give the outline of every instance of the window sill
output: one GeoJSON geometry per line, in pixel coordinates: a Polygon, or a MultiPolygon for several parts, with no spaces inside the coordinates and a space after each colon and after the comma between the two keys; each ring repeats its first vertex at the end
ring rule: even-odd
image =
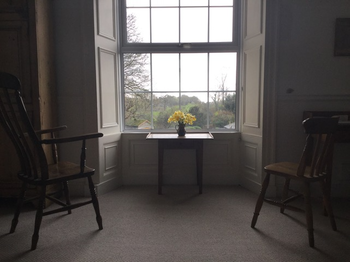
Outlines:
{"type": "MultiPolygon", "coordinates": [[[[151,133],[149,132],[156,133],[175,133],[175,130],[171,131],[154,130],[134,131],[127,130],[120,133],[123,135],[141,135],[151,133]]],[[[200,133],[209,132],[213,134],[223,134],[221,135],[228,134],[240,134],[241,132],[237,130],[227,131],[210,130],[202,131],[198,130],[194,131],[188,131],[186,130],[187,133],[200,133]]]]}

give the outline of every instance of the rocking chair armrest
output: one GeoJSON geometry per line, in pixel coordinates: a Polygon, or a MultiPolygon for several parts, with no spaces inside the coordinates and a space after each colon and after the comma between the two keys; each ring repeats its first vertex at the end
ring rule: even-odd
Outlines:
{"type": "Polygon", "coordinates": [[[44,144],[48,144],[65,143],[70,142],[81,141],[89,139],[100,138],[98,137],[103,137],[103,133],[88,133],[90,134],[79,135],[81,136],[76,136],[61,138],[45,139],[41,140],[41,143],[44,144]]]}
{"type": "Polygon", "coordinates": [[[35,133],[38,135],[49,133],[51,133],[61,131],[67,129],[67,126],[65,125],[61,126],[60,126],[47,129],[36,130],[35,133]]]}

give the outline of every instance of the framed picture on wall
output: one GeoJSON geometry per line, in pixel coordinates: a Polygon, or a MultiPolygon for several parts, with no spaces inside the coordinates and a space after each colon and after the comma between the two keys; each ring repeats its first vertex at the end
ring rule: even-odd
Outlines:
{"type": "Polygon", "coordinates": [[[334,55],[337,56],[350,56],[350,18],[338,18],[336,19],[335,32],[335,38],[334,55]]]}

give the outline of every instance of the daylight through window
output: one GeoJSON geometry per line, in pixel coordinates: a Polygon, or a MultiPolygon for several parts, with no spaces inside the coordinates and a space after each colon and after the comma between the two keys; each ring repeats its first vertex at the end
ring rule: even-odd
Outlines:
{"type": "Polygon", "coordinates": [[[125,132],[137,129],[173,130],[174,123],[170,124],[166,121],[175,110],[181,110],[195,115],[197,119],[192,126],[187,127],[187,131],[191,129],[212,130],[230,130],[235,129],[237,96],[236,91],[238,54],[238,9],[235,0],[123,0],[121,7],[121,51],[123,82],[123,124],[125,132]]]}

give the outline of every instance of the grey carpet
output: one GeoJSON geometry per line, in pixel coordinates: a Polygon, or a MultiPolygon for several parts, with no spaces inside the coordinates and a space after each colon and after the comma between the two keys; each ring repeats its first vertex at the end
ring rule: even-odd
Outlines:
{"type": "Polygon", "coordinates": [[[304,214],[288,211],[284,215],[279,213],[279,208],[264,204],[255,229],[250,228],[251,220],[257,195],[238,186],[222,186],[204,187],[203,195],[198,195],[196,187],[186,186],[165,186],[162,196],[157,195],[155,186],[124,187],[99,197],[104,226],[103,231],[98,231],[93,209],[91,205],[73,211],[72,215],[60,214],[44,217],[40,233],[38,248],[34,251],[29,251],[35,215],[31,206],[27,206],[21,217],[15,233],[8,234],[12,217],[13,202],[5,201],[0,202],[0,261],[121,261],[182,261],[289,261],[350,261],[350,199],[333,199],[338,232],[332,231],[328,218],[322,215],[321,203],[318,198],[313,201],[315,237],[315,248],[309,248],[306,232],[304,214]]]}

